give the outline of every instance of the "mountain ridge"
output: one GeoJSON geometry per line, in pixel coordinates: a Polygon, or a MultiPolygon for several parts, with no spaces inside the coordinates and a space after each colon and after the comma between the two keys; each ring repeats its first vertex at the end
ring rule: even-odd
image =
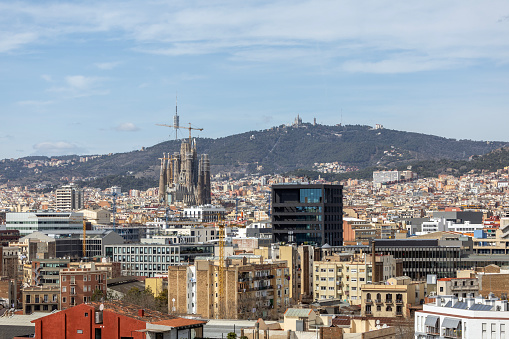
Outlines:
{"type": "MultiPolygon", "coordinates": [[[[283,125],[263,130],[251,131],[218,138],[196,138],[198,153],[209,154],[212,173],[229,172],[241,174],[254,173],[283,173],[300,169],[311,170],[314,163],[338,162],[344,165],[361,169],[373,167],[384,168],[394,168],[415,162],[445,159],[453,161],[466,161],[472,157],[486,154],[496,149],[509,145],[509,142],[487,141],[459,140],[412,132],[400,131],[382,128],[376,129],[363,125],[330,126],[305,123],[297,126],[287,126],[283,125]]],[[[86,179],[114,176],[131,176],[135,178],[156,180],[158,175],[159,159],[164,152],[171,153],[180,151],[180,141],[170,140],[140,150],[106,155],[90,155],[88,161],[81,163],[79,159],[88,156],[68,156],[46,157],[46,163],[50,159],[61,159],[67,163],[61,166],[53,166],[41,165],[36,162],[45,162],[44,157],[28,157],[11,160],[0,160],[0,183],[21,184],[28,185],[38,183],[56,184],[63,181],[72,181],[72,177],[86,179]]]]}

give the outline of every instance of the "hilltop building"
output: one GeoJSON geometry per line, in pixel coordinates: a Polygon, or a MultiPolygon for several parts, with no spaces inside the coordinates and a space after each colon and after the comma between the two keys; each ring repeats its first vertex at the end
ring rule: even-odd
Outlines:
{"type": "Polygon", "coordinates": [[[182,203],[186,205],[203,205],[211,203],[210,166],[209,158],[207,154],[198,155],[195,140],[188,140],[184,139],[182,142],[180,152],[176,152],[172,155],[165,153],[161,159],[159,186],[159,200],[167,204],[182,203]]]}

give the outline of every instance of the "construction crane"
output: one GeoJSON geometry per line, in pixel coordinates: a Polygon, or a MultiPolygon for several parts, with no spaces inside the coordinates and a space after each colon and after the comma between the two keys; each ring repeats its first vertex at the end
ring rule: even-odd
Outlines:
{"type": "Polygon", "coordinates": [[[219,257],[218,280],[218,289],[219,291],[218,295],[219,299],[218,311],[215,318],[226,318],[226,309],[225,280],[225,276],[226,260],[224,248],[225,246],[225,230],[226,226],[240,227],[245,228],[246,226],[242,224],[235,224],[233,223],[227,224],[223,221],[220,213],[218,213],[218,221],[216,225],[219,229],[219,257]]]}
{"type": "Polygon", "coordinates": [[[191,127],[191,123],[189,123],[189,127],[179,126],[175,125],[159,124],[155,124],[158,126],[168,127],[178,129],[178,128],[183,129],[188,129],[189,131],[189,141],[191,144],[192,135],[191,137],[191,132],[192,130],[203,131],[203,128],[197,128],[191,127]]]}

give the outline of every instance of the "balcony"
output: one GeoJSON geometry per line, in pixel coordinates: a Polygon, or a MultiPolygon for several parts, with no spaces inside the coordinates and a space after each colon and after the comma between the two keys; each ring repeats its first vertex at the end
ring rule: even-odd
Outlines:
{"type": "Polygon", "coordinates": [[[367,309],[365,312],[366,317],[367,316],[373,316],[372,311],[370,310],[368,311],[367,309]]]}
{"type": "Polygon", "coordinates": [[[386,301],[386,304],[393,304],[393,300],[391,299],[386,299],[385,303],[386,301]]]}
{"type": "Polygon", "coordinates": [[[378,304],[382,304],[383,303],[381,299],[375,299],[375,303],[378,304]]]}
{"type": "Polygon", "coordinates": [[[396,299],[395,303],[399,305],[403,304],[403,300],[399,299],[396,299]]]}
{"type": "Polygon", "coordinates": [[[396,316],[398,317],[402,317],[403,316],[403,312],[401,311],[396,311],[396,316]]]}
{"type": "Polygon", "coordinates": [[[477,285],[468,285],[462,286],[464,285],[460,285],[458,286],[451,286],[451,290],[454,291],[466,291],[466,290],[470,291],[479,290],[479,286],[477,285]]]}
{"type": "Polygon", "coordinates": [[[365,299],[365,303],[368,304],[372,304],[373,303],[372,299],[365,299]]]}

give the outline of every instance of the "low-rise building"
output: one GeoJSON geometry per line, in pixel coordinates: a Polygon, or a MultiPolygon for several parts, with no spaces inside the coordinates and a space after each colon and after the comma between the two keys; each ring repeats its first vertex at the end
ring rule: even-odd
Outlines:
{"type": "Polygon", "coordinates": [[[453,295],[460,298],[473,298],[479,296],[479,280],[475,277],[470,277],[468,278],[443,278],[437,280],[437,293],[440,295],[453,295]]]}
{"type": "Polygon", "coordinates": [[[362,285],[362,292],[361,315],[365,316],[384,317],[403,317],[407,318],[413,316],[415,310],[420,309],[426,294],[426,286],[425,282],[413,281],[408,277],[403,276],[388,279],[387,283],[371,284],[362,285]]]}
{"type": "Polygon", "coordinates": [[[199,320],[180,318],[172,315],[150,310],[140,309],[138,306],[117,301],[113,302],[106,301],[102,303],[96,302],[89,304],[83,304],[33,320],[35,327],[35,338],[43,339],[56,338],[66,338],[70,339],[81,338],[93,339],[106,338],[149,338],[153,339],[166,338],[183,338],[192,339],[196,337],[203,338],[203,325],[207,322],[199,320]]]}
{"type": "Polygon", "coordinates": [[[60,288],[57,286],[33,286],[29,287],[23,288],[22,294],[23,314],[30,314],[34,312],[51,312],[59,309],[59,304],[60,288]]]}
{"type": "Polygon", "coordinates": [[[121,262],[122,275],[131,275],[151,277],[158,275],[166,275],[170,266],[179,265],[186,263],[193,263],[196,256],[212,256],[214,253],[214,245],[210,244],[179,244],[175,245],[167,244],[152,244],[145,243],[141,244],[133,244],[111,245],[105,246],[105,253],[106,257],[115,262],[121,262]]]}
{"type": "Polygon", "coordinates": [[[423,305],[423,309],[415,313],[415,339],[462,338],[467,339],[506,338],[506,332],[509,328],[509,308],[507,300],[500,300],[494,297],[485,299],[480,296],[475,298],[466,298],[460,301],[454,296],[439,296],[436,297],[435,302],[423,305]]]}

